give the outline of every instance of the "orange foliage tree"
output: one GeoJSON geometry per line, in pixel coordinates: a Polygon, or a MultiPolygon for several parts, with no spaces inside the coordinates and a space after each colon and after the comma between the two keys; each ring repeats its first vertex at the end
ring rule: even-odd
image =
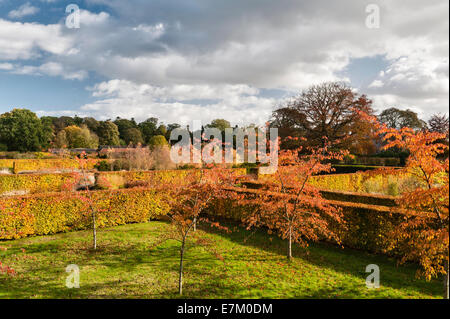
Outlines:
{"type": "Polygon", "coordinates": [[[338,236],[329,227],[332,222],[343,224],[343,220],[340,209],[328,203],[321,195],[318,189],[307,182],[312,175],[333,171],[330,161],[335,160],[341,160],[347,152],[334,152],[329,149],[328,143],[325,138],[324,147],[310,147],[306,148],[300,147],[290,150],[280,150],[278,160],[279,166],[271,181],[264,183],[265,190],[245,201],[254,207],[258,207],[255,212],[245,217],[243,221],[249,228],[263,226],[268,228],[269,233],[276,232],[283,239],[287,239],[287,258],[292,259],[292,246],[294,242],[306,247],[309,241],[315,241],[326,238],[340,242],[338,236]]]}
{"type": "Polygon", "coordinates": [[[216,258],[223,259],[214,248],[214,242],[196,230],[197,223],[201,221],[208,223],[213,227],[220,228],[229,231],[226,227],[221,226],[219,223],[211,221],[204,214],[209,204],[216,198],[223,198],[227,194],[224,187],[229,186],[236,180],[232,171],[214,166],[208,168],[199,170],[199,174],[191,174],[185,178],[191,179],[184,185],[179,185],[172,183],[165,183],[159,185],[160,190],[167,193],[167,203],[170,208],[170,212],[167,215],[172,225],[171,230],[167,231],[158,241],[154,246],[156,246],[168,240],[174,240],[180,243],[179,285],[179,294],[182,295],[183,289],[183,272],[185,253],[188,245],[197,246],[202,247],[213,254],[216,258]]]}
{"type": "Polygon", "coordinates": [[[420,186],[412,191],[404,193],[398,202],[404,210],[404,218],[399,227],[395,228],[390,236],[392,240],[387,250],[399,249],[403,254],[401,262],[412,261],[419,261],[421,268],[418,273],[429,280],[433,277],[444,274],[445,298],[448,298],[449,288],[449,159],[442,155],[448,152],[448,146],[439,142],[447,137],[443,133],[424,131],[415,132],[412,128],[393,129],[377,122],[375,118],[366,115],[366,119],[376,125],[378,135],[382,137],[385,143],[384,149],[397,148],[408,151],[410,155],[403,170],[383,170],[382,173],[396,174],[406,172],[417,178],[420,186]]]}

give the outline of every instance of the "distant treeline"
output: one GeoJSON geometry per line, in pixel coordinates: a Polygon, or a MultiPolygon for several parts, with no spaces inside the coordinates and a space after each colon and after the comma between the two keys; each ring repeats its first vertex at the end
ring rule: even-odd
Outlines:
{"type": "MultiPolygon", "coordinates": [[[[366,95],[357,93],[345,84],[340,82],[329,82],[311,87],[277,107],[269,120],[270,126],[278,128],[282,142],[281,148],[292,148],[302,141],[307,146],[318,146],[326,140],[336,148],[349,150],[352,154],[368,156],[380,153],[380,142],[373,135],[373,129],[370,124],[360,118],[359,111],[374,115],[371,101],[366,95]],[[283,139],[289,136],[303,139],[283,139]]],[[[126,119],[118,117],[114,120],[99,121],[92,117],[64,116],[59,117],[47,116],[39,117],[28,109],[14,109],[0,115],[0,151],[14,151],[25,152],[45,150],[49,148],[97,148],[98,146],[159,145],[168,143],[172,130],[182,126],[176,123],[166,125],[153,116],[138,124],[134,118],[126,119]]],[[[447,115],[433,114],[428,122],[418,118],[418,114],[410,110],[390,107],[386,109],[378,115],[379,121],[395,128],[409,127],[418,130],[428,130],[446,133],[448,141],[449,120],[447,115]]],[[[217,128],[222,131],[232,126],[225,119],[217,119],[205,126],[217,128]]]]}

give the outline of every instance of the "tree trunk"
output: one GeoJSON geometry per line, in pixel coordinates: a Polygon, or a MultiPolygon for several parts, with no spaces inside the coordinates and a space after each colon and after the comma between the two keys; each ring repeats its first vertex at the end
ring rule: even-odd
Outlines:
{"type": "Polygon", "coordinates": [[[92,214],[93,222],[93,247],[95,251],[97,247],[96,228],[96,218],[95,213],[92,214]]]}
{"type": "Polygon", "coordinates": [[[180,251],[180,260],[179,277],[179,294],[182,295],[183,276],[183,261],[185,245],[185,240],[183,240],[182,245],[180,251]]]}
{"type": "Polygon", "coordinates": [[[290,225],[289,230],[288,247],[287,258],[290,259],[292,258],[292,225],[291,227],[290,225]]]}
{"type": "Polygon", "coordinates": [[[445,266],[446,274],[444,278],[444,299],[449,299],[449,266],[449,262],[448,259],[445,266]]]}

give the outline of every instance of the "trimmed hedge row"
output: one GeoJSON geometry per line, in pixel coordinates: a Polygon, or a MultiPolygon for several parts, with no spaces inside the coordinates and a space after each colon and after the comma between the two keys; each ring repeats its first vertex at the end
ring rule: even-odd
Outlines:
{"type": "MultiPolygon", "coordinates": [[[[99,172],[95,174],[96,178],[96,186],[101,189],[117,189],[138,186],[144,186],[151,181],[156,181],[177,183],[181,184],[185,182],[185,177],[189,174],[199,174],[198,170],[193,169],[189,170],[170,170],[148,171],[130,171],[108,172],[99,172]]],[[[62,173],[60,174],[29,174],[7,175],[0,175],[0,194],[17,191],[25,191],[29,193],[36,193],[57,192],[61,191],[64,184],[73,183],[76,175],[73,173],[62,173]]],[[[246,168],[233,169],[236,175],[240,176],[246,174],[246,168]]]]}
{"type": "Polygon", "coordinates": [[[401,162],[400,158],[396,157],[362,157],[358,156],[356,157],[346,157],[344,160],[344,164],[356,164],[372,166],[400,166],[401,162]]]}
{"type": "MultiPolygon", "coordinates": [[[[0,159],[0,168],[8,168],[16,174],[23,171],[55,170],[66,169],[79,169],[81,164],[75,159],[0,159]]],[[[100,161],[100,159],[88,159],[87,162],[88,169],[93,169],[96,163],[100,161]]]]}
{"type": "MultiPolygon", "coordinates": [[[[91,218],[86,202],[82,197],[87,192],[67,193],[57,193],[6,197],[0,198],[0,239],[12,239],[35,235],[43,235],[91,228],[91,218]]],[[[402,211],[398,208],[375,205],[329,200],[329,203],[342,208],[347,228],[337,224],[331,224],[332,229],[340,235],[344,246],[382,253],[387,244],[387,234],[396,226],[403,217],[402,211]]],[[[97,227],[108,227],[130,223],[145,222],[151,219],[162,218],[169,210],[164,199],[166,195],[146,188],[134,188],[134,189],[99,191],[90,192],[97,212],[97,227]]],[[[211,215],[224,218],[229,218],[239,221],[246,215],[254,211],[258,207],[251,207],[234,200],[220,200],[213,203],[208,209],[211,215]]],[[[230,187],[229,191],[239,192],[248,196],[256,196],[263,191],[230,187]]]]}
{"type": "MultiPolygon", "coordinates": [[[[355,173],[360,172],[364,172],[378,169],[387,168],[384,166],[377,166],[365,165],[361,165],[355,164],[357,165],[339,164],[333,164],[332,166],[334,170],[333,172],[327,173],[325,175],[344,174],[355,173]]],[[[392,166],[389,168],[395,168],[400,169],[403,167],[392,166]]]]}
{"type": "Polygon", "coordinates": [[[350,192],[332,191],[324,190],[320,190],[321,194],[325,199],[338,201],[358,203],[364,204],[381,206],[392,207],[398,206],[396,201],[399,198],[395,196],[372,194],[366,194],[350,192]]]}
{"type": "MultiPolygon", "coordinates": [[[[86,229],[91,227],[91,216],[86,201],[83,197],[87,193],[58,193],[8,197],[0,198],[0,239],[14,239],[34,235],[43,235],[69,231],[86,229]]],[[[146,222],[150,219],[155,219],[167,213],[168,209],[163,200],[164,194],[157,194],[154,190],[144,189],[128,189],[130,190],[102,191],[94,191],[90,193],[97,213],[96,218],[98,227],[108,227],[130,223],[146,222]]]]}
{"type": "Polygon", "coordinates": [[[11,192],[20,191],[25,191],[29,193],[59,192],[64,184],[74,180],[74,174],[70,173],[64,174],[34,174],[4,175],[0,175],[0,195],[11,192]]]}
{"type": "MultiPolygon", "coordinates": [[[[427,187],[422,180],[412,174],[398,169],[394,174],[376,174],[368,173],[336,174],[316,175],[309,178],[308,183],[320,189],[329,191],[342,192],[348,192],[374,195],[389,196],[399,196],[406,192],[410,192],[420,187],[427,187]]],[[[278,182],[272,175],[259,175],[257,180],[278,182]]],[[[439,184],[443,181],[439,178],[434,182],[439,184]]]]}
{"type": "MultiPolygon", "coordinates": [[[[398,206],[396,201],[399,198],[395,196],[372,194],[360,193],[348,192],[336,191],[332,191],[320,189],[320,193],[324,199],[339,201],[365,204],[392,207],[398,206]]],[[[241,183],[245,188],[254,189],[263,189],[265,184],[257,181],[246,181],[241,183]]]]}
{"type": "MultiPolygon", "coordinates": [[[[382,206],[357,203],[328,200],[329,203],[342,208],[344,218],[346,226],[345,228],[340,225],[332,223],[330,225],[331,229],[339,235],[344,246],[352,248],[365,250],[377,253],[383,253],[388,243],[386,235],[395,227],[397,226],[403,217],[402,210],[397,208],[382,206]]],[[[211,214],[224,218],[240,221],[248,214],[254,212],[257,207],[244,205],[232,200],[226,200],[224,201],[216,201],[210,209],[211,214]]],[[[239,192],[248,196],[257,196],[264,191],[259,190],[234,188],[228,191],[239,192]]]]}
{"type": "Polygon", "coordinates": [[[419,185],[419,181],[412,176],[405,173],[393,175],[382,175],[384,174],[373,175],[361,173],[356,173],[352,174],[319,175],[311,177],[309,181],[312,185],[325,190],[346,192],[363,193],[374,193],[395,196],[399,196],[402,192],[416,189],[419,185]]]}
{"type": "MultiPolygon", "coordinates": [[[[137,185],[146,186],[144,182],[156,182],[167,183],[167,182],[179,184],[185,183],[186,179],[185,177],[192,174],[199,174],[201,170],[195,169],[186,169],[184,170],[167,170],[145,171],[134,171],[112,172],[102,172],[96,174],[97,185],[101,187],[117,189],[120,188],[137,185]]],[[[236,176],[241,176],[246,175],[246,168],[235,168],[230,170],[232,170],[236,176]]]]}

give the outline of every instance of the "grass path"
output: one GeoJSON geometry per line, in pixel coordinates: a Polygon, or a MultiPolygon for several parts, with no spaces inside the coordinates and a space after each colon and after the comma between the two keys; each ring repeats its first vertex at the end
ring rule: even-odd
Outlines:
{"type": "MultiPolygon", "coordinates": [[[[220,261],[201,248],[192,248],[186,252],[184,298],[442,298],[442,286],[440,281],[427,282],[415,278],[416,266],[396,267],[395,261],[384,257],[348,249],[344,250],[322,244],[315,244],[307,250],[296,248],[293,253],[295,257],[291,263],[284,257],[285,243],[275,237],[270,240],[267,234],[259,231],[246,242],[242,242],[249,232],[235,226],[234,232],[228,234],[206,228],[198,231],[205,231],[216,240],[225,262],[220,261]],[[378,264],[381,274],[381,288],[368,290],[365,285],[365,267],[369,264],[378,264]]],[[[99,230],[98,236],[99,250],[91,251],[91,232],[85,231],[0,242],[0,259],[3,263],[13,267],[18,273],[14,278],[0,273],[0,298],[177,298],[177,278],[179,251],[178,242],[167,242],[156,248],[149,248],[170,225],[163,222],[151,222],[143,224],[134,224],[99,230]],[[67,289],[65,285],[67,274],[64,269],[70,264],[77,264],[81,269],[80,289],[67,289]]]]}

